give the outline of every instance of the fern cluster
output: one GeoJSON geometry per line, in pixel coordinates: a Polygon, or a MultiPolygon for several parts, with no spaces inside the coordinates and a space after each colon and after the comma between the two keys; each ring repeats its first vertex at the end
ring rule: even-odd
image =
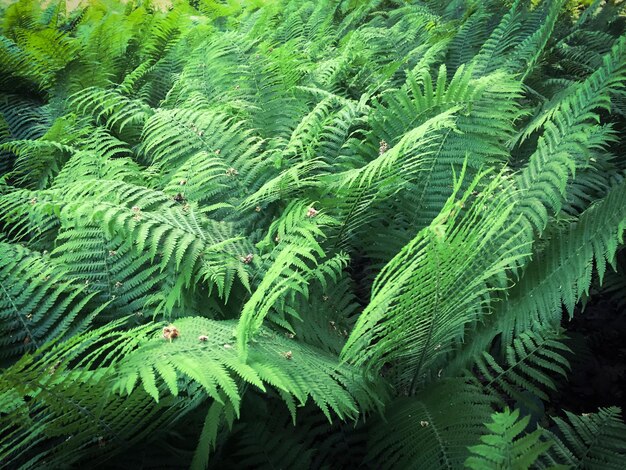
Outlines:
{"type": "Polygon", "coordinates": [[[626,113],[626,7],[620,2],[465,0],[176,1],[168,2],[96,0],[68,11],[65,1],[17,0],[1,9],[0,66],[0,465],[10,468],[348,468],[626,468],[626,429],[619,407],[592,409],[582,415],[549,407],[550,400],[563,389],[579,351],[567,335],[568,322],[607,279],[607,291],[623,303],[624,272],[616,263],[626,227],[626,161],[621,154],[626,113]]]}

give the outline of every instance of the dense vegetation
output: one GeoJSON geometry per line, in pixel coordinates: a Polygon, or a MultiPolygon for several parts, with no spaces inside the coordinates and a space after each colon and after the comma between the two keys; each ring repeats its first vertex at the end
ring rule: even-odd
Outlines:
{"type": "Polygon", "coordinates": [[[589,358],[590,344],[572,327],[596,298],[609,299],[617,316],[626,299],[622,245],[626,219],[626,134],[626,41],[621,2],[515,1],[496,0],[179,2],[164,12],[144,2],[103,0],[67,12],[64,0],[43,6],[36,0],[21,0],[3,8],[0,44],[0,464],[9,468],[425,468],[626,468],[626,427],[617,402],[569,411],[558,406],[576,393],[567,381],[589,358]]]}

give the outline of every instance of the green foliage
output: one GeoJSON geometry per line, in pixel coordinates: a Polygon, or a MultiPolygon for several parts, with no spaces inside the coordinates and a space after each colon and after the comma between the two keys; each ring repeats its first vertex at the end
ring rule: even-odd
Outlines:
{"type": "Polygon", "coordinates": [[[386,422],[372,424],[371,439],[368,444],[370,461],[375,462],[382,468],[461,468],[468,454],[468,447],[476,441],[483,427],[483,422],[489,419],[493,402],[476,385],[457,379],[444,380],[413,396],[398,399],[386,410],[386,422]]]}
{"type": "Polygon", "coordinates": [[[0,242],[0,316],[2,323],[1,358],[18,357],[43,345],[52,340],[64,337],[70,337],[85,329],[106,304],[97,305],[88,305],[96,293],[90,292],[88,287],[72,281],[63,269],[56,266],[38,252],[33,252],[17,244],[0,242]]]}
{"type": "Polygon", "coordinates": [[[97,0],[72,10],[63,2],[16,1],[0,7],[0,462],[10,468],[405,468],[626,468],[625,429],[617,407],[577,416],[548,402],[571,391],[564,382],[582,355],[568,340],[569,323],[606,280],[606,292],[616,298],[623,284],[618,263],[626,220],[626,170],[623,129],[626,112],[626,10],[620,2],[420,0],[400,1],[190,1],[97,0]]]}
{"type": "Polygon", "coordinates": [[[626,427],[620,418],[619,408],[612,407],[601,409],[596,413],[584,414],[580,417],[566,411],[566,419],[555,417],[554,421],[557,427],[556,431],[546,431],[547,435],[553,439],[555,443],[548,453],[541,458],[542,462],[547,465],[552,466],[557,462],[574,468],[607,469],[617,469],[623,466],[625,447],[626,427]]]}
{"type": "Polygon", "coordinates": [[[511,411],[506,409],[502,412],[493,414],[490,422],[485,424],[490,433],[483,435],[480,439],[482,443],[478,445],[470,447],[469,451],[474,454],[465,461],[465,466],[474,470],[483,469],[529,469],[535,464],[536,460],[550,448],[553,443],[541,440],[543,432],[539,429],[521,436],[529,424],[530,416],[520,418],[519,410],[511,411]]]}
{"type": "Polygon", "coordinates": [[[499,314],[506,325],[502,328],[507,337],[532,329],[546,329],[559,324],[562,315],[561,306],[565,306],[571,317],[575,306],[582,296],[589,291],[594,265],[601,282],[607,269],[607,263],[614,264],[615,253],[622,242],[622,235],[626,221],[626,186],[622,183],[610,191],[608,195],[584,211],[575,223],[554,234],[544,247],[526,267],[521,281],[509,291],[511,295],[502,309],[516,312],[514,316],[505,311],[499,314]]]}
{"type": "Polygon", "coordinates": [[[378,370],[386,363],[401,360],[401,380],[413,385],[436,371],[433,366],[459,342],[467,325],[478,322],[481,316],[488,313],[490,292],[502,288],[503,275],[523,257],[524,240],[519,232],[510,232],[516,225],[505,226],[514,207],[511,203],[511,186],[498,177],[485,186],[480,186],[483,174],[478,175],[463,194],[456,196],[464,177],[462,173],[455,185],[455,190],[437,218],[414,238],[381,272],[374,284],[372,299],[361,315],[343,351],[343,357],[358,364],[368,364],[378,370]],[[478,189],[480,194],[471,198],[478,189]]]}
{"type": "Polygon", "coordinates": [[[165,423],[176,419],[176,413],[193,410],[193,401],[188,397],[184,400],[170,400],[166,410],[151,406],[152,398],[146,393],[140,391],[124,397],[112,392],[109,373],[119,352],[124,349],[124,335],[111,333],[114,323],[104,328],[92,330],[88,334],[75,336],[62,344],[40,350],[41,357],[26,355],[2,373],[3,406],[0,423],[4,437],[0,451],[4,463],[18,465],[23,468],[58,467],[69,465],[86,457],[94,464],[109,460],[113,454],[144,439],[165,423]],[[112,352],[96,369],[90,369],[97,357],[91,349],[99,346],[112,352]],[[78,361],[86,367],[67,368],[72,361],[78,361]],[[6,407],[6,398],[10,399],[10,407],[6,407]],[[129,409],[133,418],[127,419],[129,409]]]}
{"type": "Polygon", "coordinates": [[[531,392],[533,396],[547,401],[549,396],[542,390],[547,389],[556,390],[556,386],[550,375],[566,376],[570,365],[563,354],[572,353],[570,349],[559,341],[561,335],[553,333],[542,336],[528,332],[521,334],[514,340],[512,345],[507,345],[505,363],[502,367],[492,355],[487,352],[483,352],[483,356],[476,361],[477,372],[482,377],[483,386],[488,392],[503,393],[520,401],[524,401],[523,392],[531,392]]]}
{"type": "Polygon", "coordinates": [[[167,395],[179,396],[179,384],[181,376],[198,383],[206,394],[225,406],[230,406],[239,414],[240,396],[237,383],[239,379],[264,391],[266,383],[276,388],[295,414],[296,399],[302,406],[309,396],[331,420],[331,410],[341,418],[356,415],[359,404],[363,410],[377,406],[381,391],[345,366],[339,366],[332,356],[313,349],[272,331],[263,329],[258,334],[258,340],[248,348],[247,361],[240,360],[234,334],[235,322],[220,322],[198,317],[181,319],[176,324],[177,334],[168,341],[165,329],[159,330],[144,327],[128,332],[125,347],[132,350],[121,360],[116,368],[113,389],[131,395],[139,379],[145,390],[158,402],[162,390],[167,395]]]}

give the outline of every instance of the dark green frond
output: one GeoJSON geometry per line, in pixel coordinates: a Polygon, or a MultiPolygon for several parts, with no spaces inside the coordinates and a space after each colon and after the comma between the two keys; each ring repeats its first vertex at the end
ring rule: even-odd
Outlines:
{"type": "Polygon", "coordinates": [[[606,469],[622,469],[626,463],[626,426],[621,419],[620,414],[621,410],[615,407],[601,409],[596,413],[587,413],[579,416],[566,412],[566,418],[552,418],[557,428],[543,431],[555,442],[547,454],[540,459],[538,468],[551,468],[556,464],[564,465],[570,468],[582,468],[595,470],[606,469]]]}
{"type": "Polygon", "coordinates": [[[460,469],[469,454],[467,448],[478,441],[478,434],[491,413],[491,400],[475,386],[457,379],[442,381],[432,385],[429,389],[411,397],[398,398],[387,407],[385,422],[373,422],[370,440],[368,444],[368,459],[379,468],[390,469],[400,468],[407,469],[460,469]]]}
{"type": "Polygon", "coordinates": [[[0,354],[3,359],[18,357],[54,339],[69,338],[85,329],[106,303],[97,308],[89,304],[96,294],[89,286],[72,280],[65,270],[56,266],[39,253],[33,252],[16,244],[0,243],[0,317],[2,321],[2,350],[0,354]]]}
{"type": "Polygon", "coordinates": [[[556,386],[551,376],[564,377],[570,369],[569,362],[564,356],[573,352],[561,342],[562,335],[556,333],[548,334],[541,336],[528,332],[518,335],[510,346],[506,348],[505,359],[501,365],[490,353],[483,352],[482,357],[476,361],[476,373],[485,389],[496,394],[503,394],[522,402],[526,401],[522,392],[530,392],[535,396],[544,400],[549,400],[544,389],[556,390],[556,386]]]}
{"type": "Polygon", "coordinates": [[[507,301],[502,303],[497,312],[505,338],[505,344],[509,344],[512,336],[531,329],[537,331],[548,330],[560,324],[563,304],[571,316],[575,305],[588,290],[591,280],[594,265],[601,280],[604,275],[607,263],[612,265],[618,245],[622,243],[622,236],[626,221],[626,184],[621,183],[603,199],[585,211],[577,221],[555,235],[526,267],[520,281],[510,289],[507,301]]]}

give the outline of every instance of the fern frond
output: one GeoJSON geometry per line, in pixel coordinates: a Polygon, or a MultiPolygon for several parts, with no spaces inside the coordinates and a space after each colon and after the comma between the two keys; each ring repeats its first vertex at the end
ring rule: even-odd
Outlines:
{"type": "Polygon", "coordinates": [[[132,208],[110,203],[102,203],[95,206],[81,209],[79,202],[77,206],[66,206],[64,210],[67,214],[74,212],[78,218],[85,217],[98,223],[109,237],[120,236],[131,240],[133,248],[139,255],[148,254],[151,262],[158,258],[157,263],[162,273],[167,266],[172,266],[177,274],[177,281],[165,300],[164,305],[168,311],[177,303],[181,301],[183,290],[191,287],[192,280],[211,279],[203,265],[202,257],[207,256],[214,264],[217,260],[228,265],[230,260],[235,260],[245,255],[245,248],[236,246],[235,242],[240,239],[232,234],[232,228],[229,224],[212,221],[197,213],[193,207],[166,207],[154,212],[150,211],[150,207],[145,208],[136,204],[132,208]]]}
{"type": "Polygon", "coordinates": [[[63,32],[55,30],[51,28],[36,30],[20,30],[16,31],[17,41],[32,62],[33,72],[32,76],[40,77],[39,86],[43,89],[48,89],[52,87],[56,80],[55,74],[66,67],[75,57],[79,49],[75,39],[63,32]]]}
{"type": "Polygon", "coordinates": [[[312,159],[296,164],[281,172],[280,174],[268,181],[256,191],[241,202],[240,207],[245,210],[257,206],[265,206],[274,201],[280,199],[284,200],[295,196],[299,193],[309,188],[313,188],[319,186],[320,171],[327,168],[323,161],[312,159]]]}
{"type": "Polygon", "coordinates": [[[522,81],[533,72],[535,65],[538,61],[551,37],[559,16],[565,3],[565,0],[552,0],[542,2],[541,6],[536,13],[542,17],[542,24],[537,28],[528,36],[512,51],[511,56],[507,61],[506,68],[516,72],[523,71],[521,79],[522,81]]]}
{"type": "Polygon", "coordinates": [[[523,192],[525,201],[521,209],[537,232],[541,232],[546,225],[549,212],[554,214],[560,210],[564,192],[570,174],[574,174],[577,167],[586,166],[589,150],[589,140],[596,147],[606,143],[607,139],[589,138],[598,135],[590,121],[597,121],[597,109],[605,107],[610,103],[609,94],[612,89],[622,87],[626,77],[624,71],[626,48],[626,39],[622,39],[604,59],[604,66],[582,83],[574,85],[569,98],[553,107],[554,112],[548,111],[545,119],[538,120],[543,124],[544,133],[539,139],[536,151],[531,156],[528,164],[518,176],[518,183],[523,192]]]}
{"type": "Polygon", "coordinates": [[[499,23],[485,42],[480,50],[474,59],[474,64],[473,71],[478,76],[489,74],[498,68],[501,64],[504,56],[519,43],[519,33],[521,29],[522,23],[521,19],[524,12],[522,7],[520,7],[521,0],[517,0],[512,3],[510,10],[501,18],[499,23]]]}
{"type": "Polygon", "coordinates": [[[454,71],[464,64],[469,64],[471,60],[477,53],[489,34],[488,23],[491,19],[491,15],[483,8],[479,8],[464,20],[448,47],[446,64],[450,70],[454,71]]]}
{"type": "Polygon", "coordinates": [[[420,176],[428,171],[428,167],[436,156],[444,139],[439,131],[449,131],[455,127],[455,114],[458,109],[453,108],[440,114],[404,134],[398,143],[389,149],[379,152],[379,156],[360,168],[345,171],[328,177],[329,191],[335,195],[329,207],[329,212],[338,214],[337,218],[342,221],[335,238],[335,246],[341,246],[347,241],[357,239],[359,234],[378,214],[371,208],[377,203],[384,203],[393,196],[402,191],[403,183],[408,187],[411,182],[418,181],[420,176]]]}
{"type": "Polygon", "coordinates": [[[64,270],[51,263],[39,254],[15,244],[0,243],[0,318],[2,318],[2,335],[0,356],[4,359],[17,357],[40,346],[53,339],[68,338],[83,331],[107,304],[94,308],[89,302],[97,295],[87,286],[73,281],[64,270]]]}
{"type": "Polygon", "coordinates": [[[121,71],[128,65],[133,40],[139,40],[146,29],[148,16],[145,10],[123,11],[118,5],[109,3],[106,8],[112,14],[107,14],[99,8],[87,8],[77,11],[66,29],[75,28],[75,34],[81,43],[80,61],[72,66],[71,73],[66,77],[68,91],[76,91],[90,87],[99,87],[104,88],[110,86],[111,82],[118,82],[121,71]]]}
{"type": "MultiPolygon", "coordinates": [[[[250,104],[250,99],[242,88],[241,80],[244,70],[241,61],[238,44],[242,41],[241,35],[231,32],[217,35],[213,34],[209,40],[204,40],[191,52],[188,60],[168,96],[168,101],[176,106],[182,106],[188,100],[199,95],[203,97],[207,102],[220,103],[236,109],[246,109],[250,104]]],[[[245,44],[241,48],[245,49],[249,45],[245,44]]]]}
{"type": "Polygon", "coordinates": [[[306,160],[314,158],[320,154],[326,162],[331,163],[338,155],[348,136],[349,129],[358,119],[363,117],[368,110],[363,98],[359,101],[349,100],[337,95],[316,88],[306,87],[299,87],[298,90],[314,96],[319,95],[321,99],[308,114],[303,117],[293,131],[283,152],[287,157],[306,160]]]}
{"type": "Polygon", "coordinates": [[[560,325],[564,304],[571,317],[575,306],[583,294],[588,293],[594,262],[600,279],[604,276],[607,263],[613,265],[618,244],[622,244],[622,235],[626,225],[626,185],[622,182],[603,199],[585,211],[577,222],[572,224],[563,231],[552,238],[541,252],[527,265],[519,282],[510,289],[507,301],[501,305],[497,312],[505,339],[505,344],[510,344],[512,336],[531,329],[538,331],[560,325]]]}
{"type": "Polygon", "coordinates": [[[572,468],[606,469],[617,470],[622,468],[626,462],[626,426],[620,418],[620,409],[616,407],[602,408],[596,413],[590,413],[579,416],[565,411],[566,418],[553,417],[557,428],[544,431],[555,443],[545,456],[540,459],[538,468],[551,468],[556,464],[565,465],[572,468]]]}
{"type": "Polygon", "coordinates": [[[3,36],[0,40],[0,62],[2,69],[0,76],[0,86],[8,91],[15,87],[9,85],[9,81],[26,81],[19,86],[28,89],[28,82],[33,83],[35,91],[40,90],[50,90],[55,84],[57,72],[65,68],[70,61],[72,61],[78,51],[78,46],[74,38],[69,37],[66,33],[51,28],[37,29],[29,29],[15,28],[13,40],[3,36]]]}
{"type": "Polygon", "coordinates": [[[69,98],[71,107],[77,110],[78,113],[92,117],[96,124],[105,126],[109,130],[122,133],[128,125],[130,133],[137,132],[153,113],[151,109],[144,104],[136,100],[130,98],[113,89],[104,89],[96,87],[90,87],[81,90],[73,95],[69,98]]]}
{"type": "Polygon", "coordinates": [[[476,368],[485,389],[496,393],[503,393],[519,401],[524,401],[523,396],[519,391],[527,391],[544,400],[548,400],[548,396],[544,393],[543,389],[556,390],[556,386],[550,375],[560,375],[564,377],[570,368],[568,360],[563,355],[573,352],[560,341],[562,336],[555,333],[542,336],[529,332],[519,334],[514,340],[513,344],[506,347],[506,364],[500,365],[496,359],[487,352],[483,352],[482,357],[476,361],[476,368]]]}
{"type": "Polygon", "coordinates": [[[291,301],[284,304],[281,308],[295,318],[301,318],[301,321],[293,321],[288,324],[292,329],[293,335],[306,343],[335,354],[339,354],[360,309],[354,290],[354,286],[345,270],[342,276],[335,281],[322,283],[316,282],[309,286],[309,297],[297,296],[291,301]]]}
{"type": "MultiPolygon", "coordinates": [[[[81,181],[110,181],[123,182],[138,185],[145,183],[145,178],[139,165],[129,158],[125,157],[111,159],[107,158],[107,154],[90,151],[80,151],[72,155],[59,173],[54,179],[53,189],[69,188],[75,185],[77,180],[81,181]]],[[[110,186],[108,184],[103,192],[103,196],[111,190],[111,186],[118,187],[114,184],[110,186]]],[[[103,187],[99,183],[98,187],[103,187]]]]}
{"type": "Polygon", "coordinates": [[[383,95],[384,104],[375,105],[375,110],[367,121],[373,130],[368,133],[366,142],[359,144],[358,151],[373,154],[382,140],[393,146],[402,136],[430,118],[460,106],[454,128],[441,128],[440,145],[430,157],[423,177],[411,186],[411,190],[398,205],[398,210],[404,212],[413,227],[425,228],[437,215],[451,193],[450,178],[450,169],[459,172],[469,153],[468,164],[469,170],[474,174],[484,165],[500,167],[508,156],[505,144],[512,134],[512,123],[519,113],[517,102],[520,92],[520,84],[502,71],[473,80],[471,68],[460,67],[448,84],[446,67],[441,65],[436,82],[425,70],[417,76],[410,75],[402,89],[383,95]]]}
{"type": "Polygon", "coordinates": [[[342,352],[343,359],[378,370],[386,363],[402,363],[401,378],[405,384],[419,383],[425,379],[434,362],[452,348],[463,336],[465,327],[480,319],[489,309],[491,291],[501,288],[502,276],[524,256],[524,241],[519,232],[512,233],[506,225],[512,207],[506,189],[499,193],[502,182],[499,177],[480,189],[481,193],[473,200],[472,191],[479,185],[482,174],[474,178],[466,192],[456,198],[464,179],[462,173],[449,200],[440,214],[429,227],[421,231],[381,272],[374,283],[371,301],[361,315],[342,352]],[[463,206],[472,204],[466,212],[462,211],[463,206]]]}
{"type": "Polygon", "coordinates": [[[150,29],[147,35],[147,39],[146,43],[142,45],[142,53],[145,58],[155,61],[164,56],[174,47],[181,33],[182,22],[180,20],[179,11],[175,10],[171,15],[161,15],[154,17],[150,25],[150,29]]]}
{"type": "Polygon", "coordinates": [[[10,140],[33,140],[42,136],[51,124],[51,118],[49,106],[45,105],[38,101],[11,94],[0,94],[0,110],[8,126],[12,139],[10,140]]]}
{"type": "Polygon", "coordinates": [[[159,271],[159,265],[150,265],[150,256],[147,252],[137,255],[132,249],[132,241],[120,237],[109,238],[97,225],[64,225],[56,240],[57,246],[51,253],[51,260],[68,271],[68,276],[88,285],[97,292],[95,298],[99,304],[106,305],[105,314],[109,317],[114,314],[117,319],[132,314],[141,314],[153,290],[163,282],[165,274],[159,271]]]}
{"type": "Polygon", "coordinates": [[[444,379],[415,396],[399,398],[391,403],[386,411],[386,421],[373,423],[368,444],[368,460],[379,468],[390,469],[400,468],[413,469],[427,468],[432,469],[448,469],[461,468],[469,454],[467,448],[477,442],[480,431],[491,413],[492,400],[488,397],[482,394],[476,386],[458,379],[444,379]]]}
{"type": "Polygon", "coordinates": [[[159,110],[145,124],[142,137],[142,143],[143,151],[149,156],[150,161],[176,167],[182,165],[193,155],[203,151],[212,154],[220,155],[229,165],[243,174],[252,157],[259,149],[260,144],[256,138],[252,136],[250,131],[246,131],[241,122],[237,123],[222,114],[209,111],[201,111],[190,109],[174,109],[172,110],[159,110]]]}
{"type": "Polygon", "coordinates": [[[482,444],[469,447],[469,451],[474,454],[465,461],[465,466],[474,470],[511,468],[520,469],[528,469],[533,467],[538,459],[550,449],[552,442],[542,440],[543,433],[541,429],[522,435],[527,427],[531,416],[520,417],[519,409],[511,411],[507,408],[502,412],[493,414],[490,422],[485,424],[490,433],[481,437],[482,444]]]}
{"type": "Polygon", "coordinates": [[[116,370],[117,377],[114,388],[122,392],[132,393],[139,378],[147,392],[157,400],[162,396],[161,380],[168,392],[177,396],[179,390],[176,377],[185,376],[200,384],[206,393],[218,402],[230,403],[238,415],[241,396],[234,379],[240,379],[263,390],[267,384],[285,393],[283,400],[289,405],[294,398],[304,405],[308,397],[331,419],[330,411],[341,417],[356,417],[359,408],[366,411],[380,405],[376,393],[384,393],[380,387],[346,366],[338,365],[336,357],[289,339],[268,329],[262,328],[253,343],[249,346],[247,363],[241,361],[234,334],[236,322],[228,321],[219,322],[198,317],[180,319],[176,321],[177,337],[170,342],[164,339],[154,328],[136,330],[131,334],[139,349],[126,355],[116,370]],[[316,377],[315,385],[309,381],[311,377],[316,377]],[[221,396],[222,390],[227,399],[221,396]]]}
{"type": "Polygon", "coordinates": [[[521,136],[522,141],[560,114],[576,113],[588,118],[593,118],[593,115],[589,114],[600,109],[610,110],[610,97],[623,89],[626,78],[626,38],[620,38],[607,54],[603,56],[601,66],[581,83],[574,83],[568,89],[564,90],[543,106],[538,114],[525,128],[521,136]]]}
{"type": "Polygon", "coordinates": [[[58,206],[60,202],[56,194],[49,191],[34,191],[18,189],[4,185],[0,185],[0,218],[5,224],[4,234],[11,240],[44,250],[51,246],[60,224],[58,214],[54,214],[54,208],[58,206]]]}
{"type": "MultiPolygon", "coordinates": [[[[280,219],[270,228],[269,235],[277,233],[279,244],[271,265],[264,275],[260,283],[250,298],[243,307],[237,329],[237,344],[243,359],[247,356],[248,343],[261,326],[264,319],[277,301],[290,290],[300,292],[306,296],[308,282],[314,275],[323,281],[324,273],[324,266],[318,261],[326,255],[314,235],[320,236],[322,232],[319,227],[326,219],[319,214],[311,212],[314,208],[306,209],[306,205],[296,202],[288,207],[283,217],[289,224],[286,230],[280,227],[280,219]]],[[[336,268],[331,265],[330,272],[333,276],[336,268]]],[[[343,267],[339,262],[339,268],[343,267]]]]}
{"type": "Polygon", "coordinates": [[[9,151],[17,156],[12,176],[15,178],[15,182],[22,187],[33,189],[43,189],[49,186],[52,180],[60,170],[67,159],[74,152],[71,147],[53,141],[39,140],[25,140],[21,141],[12,141],[1,145],[0,150],[9,151]]]}
{"type": "Polygon", "coordinates": [[[123,450],[157,435],[164,424],[175,420],[177,415],[184,411],[187,399],[169,400],[156,407],[152,398],[141,389],[128,396],[115,395],[109,391],[111,361],[106,359],[99,369],[67,367],[74,361],[78,361],[92,350],[120,348],[122,336],[110,333],[121,324],[116,323],[79,335],[54,346],[48,345],[40,351],[41,357],[26,355],[11,367],[3,370],[0,379],[0,407],[3,411],[0,421],[2,436],[0,443],[0,457],[5,464],[22,468],[61,467],[86,459],[95,465],[106,461],[123,450]]]}

